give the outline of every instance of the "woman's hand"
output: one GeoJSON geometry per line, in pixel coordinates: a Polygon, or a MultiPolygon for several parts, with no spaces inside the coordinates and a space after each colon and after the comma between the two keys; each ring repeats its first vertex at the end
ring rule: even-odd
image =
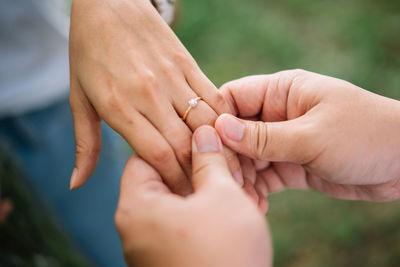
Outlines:
{"type": "MultiPolygon", "coordinates": [[[[191,173],[191,132],[201,125],[208,124],[213,125],[218,115],[231,110],[220,93],[201,71],[194,60],[167,25],[163,21],[151,4],[149,0],[102,0],[75,0],[72,4],[70,42],[70,57],[71,85],[70,102],[73,115],[76,140],[76,160],[75,167],[71,180],[71,188],[79,187],[85,182],[95,169],[99,155],[101,144],[101,120],[103,120],[124,138],[140,156],[156,168],[172,191],[184,195],[191,193],[191,185],[188,179],[191,173]],[[198,96],[203,98],[196,107],[191,110],[185,123],[181,118],[188,106],[188,100],[198,96]]],[[[231,171],[238,181],[242,181],[240,165],[235,153],[228,151],[227,155],[231,171]]]]}
{"type": "Polygon", "coordinates": [[[270,266],[272,261],[270,238],[266,222],[261,213],[257,211],[256,207],[233,180],[222,152],[222,144],[215,130],[209,126],[203,126],[196,130],[193,137],[193,177],[194,193],[186,198],[173,194],[163,183],[161,177],[157,172],[140,158],[133,156],[127,163],[121,182],[120,198],[115,218],[117,227],[121,237],[126,262],[130,265],[137,266],[191,267],[218,266],[243,267],[270,266]]]}
{"type": "MultiPolygon", "coordinates": [[[[286,187],[303,188],[310,187],[322,193],[338,198],[377,201],[387,201],[400,199],[400,102],[371,93],[349,83],[341,80],[300,70],[280,72],[276,74],[248,77],[225,84],[221,90],[240,119],[227,115],[220,116],[216,123],[216,128],[225,144],[237,152],[253,159],[262,160],[254,182],[256,190],[262,195],[278,191],[286,187]]],[[[243,172],[253,171],[250,165],[243,172]]]]}

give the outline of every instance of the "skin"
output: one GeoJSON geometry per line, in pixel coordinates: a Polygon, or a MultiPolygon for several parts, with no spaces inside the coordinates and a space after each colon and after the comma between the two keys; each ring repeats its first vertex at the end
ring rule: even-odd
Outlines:
{"type": "Polygon", "coordinates": [[[219,117],[215,126],[224,144],[247,158],[248,165],[243,167],[246,179],[246,173],[252,173],[255,190],[264,197],[271,193],[279,191],[287,187],[298,188],[310,188],[327,195],[342,199],[376,201],[392,201],[400,198],[400,102],[395,100],[374,94],[345,81],[301,70],[292,70],[269,75],[251,76],[227,83],[221,89],[231,107],[241,119],[225,114],[219,117]],[[249,159],[257,159],[255,163],[249,159]]]}
{"type": "MultiPolygon", "coordinates": [[[[72,4],[70,36],[70,104],[74,120],[76,144],[76,157],[75,168],[71,177],[71,189],[76,188],[84,184],[96,167],[101,147],[101,120],[103,120],[126,140],[139,156],[151,164],[160,174],[173,192],[186,195],[192,191],[189,180],[191,173],[191,141],[192,131],[205,124],[213,125],[218,115],[231,111],[223,96],[202,72],[194,60],[169,27],[164,22],[148,0],[74,0],[72,4]],[[205,100],[191,110],[185,123],[181,118],[188,106],[188,100],[200,96],[205,100]]],[[[243,184],[239,160],[234,152],[224,149],[230,169],[239,184],[243,184]]]]}
{"type": "Polygon", "coordinates": [[[182,197],[172,193],[155,169],[137,156],[133,156],[127,163],[121,182],[120,198],[115,218],[117,228],[119,232],[124,250],[125,260],[129,266],[201,267],[208,266],[232,267],[265,266],[271,266],[272,256],[270,240],[265,219],[241,188],[233,180],[223,154],[222,144],[214,128],[207,126],[201,126],[193,135],[193,181],[194,193],[187,197],[182,197]]]}

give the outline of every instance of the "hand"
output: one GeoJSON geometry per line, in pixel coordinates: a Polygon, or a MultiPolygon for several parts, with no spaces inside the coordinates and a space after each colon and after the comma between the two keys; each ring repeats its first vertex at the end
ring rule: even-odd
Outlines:
{"type": "Polygon", "coordinates": [[[127,163],[121,182],[120,198],[115,219],[124,250],[125,259],[128,265],[138,266],[193,267],[216,266],[245,267],[270,266],[272,261],[270,239],[265,219],[238,185],[234,183],[222,152],[222,144],[214,129],[209,126],[203,126],[196,130],[193,139],[193,177],[194,193],[185,198],[173,194],[163,183],[159,174],[140,158],[133,156],[127,163]]]}
{"type": "MultiPolygon", "coordinates": [[[[72,4],[70,42],[70,61],[71,83],[70,103],[73,115],[76,141],[76,160],[75,167],[71,180],[71,189],[81,186],[93,172],[96,166],[101,146],[101,120],[103,120],[124,138],[141,157],[155,167],[172,191],[184,195],[191,193],[191,185],[187,177],[191,176],[191,132],[201,125],[208,124],[213,125],[219,113],[230,112],[229,107],[220,93],[201,71],[193,59],[168,26],[161,18],[148,0],[107,0],[103,1],[87,0],[75,0],[72,4]],[[203,99],[189,114],[185,124],[181,118],[188,106],[188,100],[200,95],[203,99]]],[[[242,182],[240,165],[235,153],[227,150],[227,156],[230,168],[237,180],[242,182]]]]}
{"type": "Polygon", "coordinates": [[[392,201],[400,198],[400,102],[377,95],[344,81],[300,70],[281,72],[277,74],[247,77],[224,85],[222,89],[232,108],[243,120],[227,115],[220,116],[215,124],[224,144],[241,154],[251,158],[273,162],[270,166],[265,162],[265,169],[258,172],[255,188],[264,195],[287,187],[302,188],[310,187],[322,193],[338,198],[377,201],[392,201]]]}

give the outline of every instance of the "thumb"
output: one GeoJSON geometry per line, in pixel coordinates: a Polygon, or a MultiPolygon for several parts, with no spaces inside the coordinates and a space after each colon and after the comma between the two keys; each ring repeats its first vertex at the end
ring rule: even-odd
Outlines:
{"type": "Polygon", "coordinates": [[[307,147],[308,142],[307,135],[307,125],[304,118],[300,117],[293,120],[277,122],[268,122],[241,120],[231,115],[223,114],[217,120],[215,125],[216,129],[220,135],[223,142],[226,146],[241,154],[245,155],[251,158],[265,161],[290,162],[301,164],[308,156],[309,147],[307,147]]]}
{"type": "Polygon", "coordinates": [[[215,129],[210,126],[201,126],[194,132],[192,142],[192,149],[193,157],[192,155],[193,175],[193,186],[196,193],[203,188],[213,188],[220,187],[217,185],[228,186],[236,186],[227,164],[226,160],[223,153],[223,147],[220,139],[215,129]]]}
{"type": "Polygon", "coordinates": [[[73,117],[76,149],[75,167],[72,174],[70,182],[70,189],[75,189],[83,185],[89,178],[95,170],[99,157],[101,146],[101,121],[93,108],[79,86],[73,87],[71,85],[70,101],[70,105],[73,117]]]}

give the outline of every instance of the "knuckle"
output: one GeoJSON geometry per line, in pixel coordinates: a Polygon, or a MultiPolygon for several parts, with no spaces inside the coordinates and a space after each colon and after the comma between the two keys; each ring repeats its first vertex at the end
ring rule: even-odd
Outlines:
{"type": "Polygon", "coordinates": [[[101,147],[93,142],[88,142],[86,138],[80,137],[76,137],[76,153],[77,157],[86,158],[86,157],[90,160],[92,160],[96,158],[100,153],[101,147]]]}
{"type": "Polygon", "coordinates": [[[157,105],[157,102],[159,98],[159,96],[155,88],[154,87],[150,87],[147,85],[142,88],[141,98],[142,97],[144,102],[147,103],[155,108],[155,109],[160,107],[160,105],[157,105]]]}
{"type": "Polygon", "coordinates": [[[215,98],[215,103],[216,107],[225,107],[227,106],[227,102],[224,96],[221,91],[217,90],[219,91],[216,91],[215,98]]]}
{"type": "Polygon", "coordinates": [[[291,70],[288,70],[280,72],[279,71],[279,75],[278,82],[274,85],[278,87],[279,86],[286,85],[286,87],[291,88],[292,88],[297,80],[307,74],[308,72],[302,69],[295,69],[291,70]]]}
{"type": "Polygon", "coordinates": [[[111,91],[103,98],[102,102],[102,106],[106,109],[107,113],[110,112],[117,113],[119,110],[118,100],[114,91],[113,90],[109,90],[111,91]]]}
{"type": "Polygon", "coordinates": [[[134,79],[129,84],[133,85],[137,91],[138,90],[141,94],[145,95],[153,93],[154,91],[158,86],[158,82],[156,76],[152,70],[148,69],[144,69],[134,75],[135,76],[130,79],[134,79]]]}
{"type": "Polygon", "coordinates": [[[118,115],[119,118],[127,119],[127,111],[124,107],[123,97],[121,97],[119,90],[116,88],[110,88],[107,93],[108,94],[104,94],[104,95],[100,101],[101,108],[99,108],[98,112],[101,118],[110,118],[110,114],[118,115]]]}
{"type": "Polygon", "coordinates": [[[182,129],[181,125],[177,123],[172,123],[171,127],[170,127],[166,133],[166,136],[170,137],[170,139],[172,142],[172,146],[176,154],[181,158],[187,160],[191,159],[191,149],[192,135],[190,131],[185,131],[185,129],[182,129]]]}
{"type": "Polygon", "coordinates": [[[307,72],[303,69],[298,68],[296,69],[291,70],[292,75],[295,76],[303,75],[307,72]]]}
{"type": "Polygon", "coordinates": [[[185,66],[193,66],[197,67],[197,64],[195,60],[185,51],[181,51],[176,53],[175,57],[178,63],[179,64],[185,66]]]}
{"type": "Polygon", "coordinates": [[[153,72],[149,71],[144,71],[143,73],[139,74],[138,79],[137,77],[138,81],[136,84],[136,88],[135,88],[139,93],[140,96],[147,102],[152,103],[150,104],[155,104],[157,100],[159,85],[157,80],[153,72]]]}
{"type": "Polygon", "coordinates": [[[139,77],[138,77],[141,83],[142,82],[145,86],[147,85],[152,86],[156,84],[157,80],[155,75],[154,72],[148,69],[145,69],[139,73],[139,77]]]}
{"type": "Polygon", "coordinates": [[[220,88],[221,92],[229,91],[231,90],[235,87],[236,81],[231,81],[224,83],[220,88]]]}
{"type": "Polygon", "coordinates": [[[214,126],[215,122],[217,118],[216,116],[210,116],[205,119],[204,124],[207,125],[214,126]]]}
{"type": "Polygon", "coordinates": [[[297,68],[298,69],[294,69],[282,71],[280,73],[280,77],[283,78],[288,78],[293,79],[299,76],[303,75],[307,73],[307,71],[303,69],[297,68]]]}
{"type": "Polygon", "coordinates": [[[270,152],[268,149],[268,143],[267,128],[266,124],[260,121],[257,121],[252,128],[252,132],[250,136],[252,137],[252,142],[253,142],[252,146],[254,150],[253,153],[256,157],[256,159],[261,160],[265,159],[269,156],[270,152]]]}
{"type": "Polygon", "coordinates": [[[176,152],[178,156],[182,161],[186,162],[190,162],[192,157],[192,152],[190,146],[184,145],[182,144],[177,147],[176,152]]]}
{"type": "MultiPolygon", "coordinates": [[[[216,118],[217,120],[217,115],[213,112],[209,112],[208,115],[202,116],[201,117],[200,123],[201,122],[199,126],[206,125],[214,126],[215,124],[216,118]]],[[[202,114],[204,114],[203,112],[202,114]]],[[[200,113],[199,114],[200,116],[200,113]]]]}
{"type": "Polygon", "coordinates": [[[169,163],[170,161],[174,156],[173,152],[169,149],[165,148],[162,148],[158,149],[153,152],[152,152],[151,156],[152,162],[153,160],[155,164],[160,165],[164,165],[169,163]]]}
{"type": "Polygon", "coordinates": [[[169,77],[173,77],[175,73],[175,67],[173,63],[169,60],[162,60],[159,62],[159,66],[161,67],[162,72],[168,76],[169,77]]]}

